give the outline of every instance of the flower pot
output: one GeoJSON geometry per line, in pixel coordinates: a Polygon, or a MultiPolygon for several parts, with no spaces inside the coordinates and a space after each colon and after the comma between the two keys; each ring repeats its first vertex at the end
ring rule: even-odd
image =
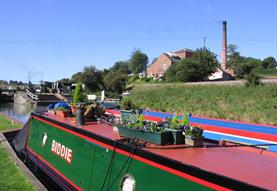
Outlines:
{"type": "Polygon", "coordinates": [[[186,136],[185,139],[185,144],[193,146],[202,146],[204,141],[204,138],[202,137],[192,137],[186,136]]]}
{"type": "Polygon", "coordinates": [[[52,109],[48,109],[48,113],[55,115],[55,110],[52,109]]]}
{"type": "Polygon", "coordinates": [[[68,111],[66,111],[56,110],[55,112],[57,116],[61,117],[65,118],[63,117],[68,117],[69,115],[68,111]]]}
{"type": "Polygon", "coordinates": [[[170,132],[169,139],[170,139],[170,143],[173,144],[185,144],[185,138],[183,134],[184,131],[183,130],[179,130],[166,128],[165,130],[169,132],[170,132]]]}
{"type": "Polygon", "coordinates": [[[77,107],[75,106],[71,106],[71,111],[74,115],[77,111],[77,107]]]}
{"type": "Polygon", "coordinates": [[[118,129],[120,136],[123,136],[131,138],[136,138],[143,141],[152,143],[162,145],[169,144],[170,142],[169,140],[170,132],[154,132],[142,131],[135,129],[131,129],[119,126],[118,125],[118,129]]]}

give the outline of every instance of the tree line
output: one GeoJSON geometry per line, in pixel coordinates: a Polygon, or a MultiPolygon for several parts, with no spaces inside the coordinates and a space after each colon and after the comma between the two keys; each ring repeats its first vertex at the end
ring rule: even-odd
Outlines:
{"type": "Polygon", "coordinates": [[[135,49],[131,54],[130,58],[126,61],[119,61],[115,63],[112,67],[108,69],[100,70],[93,66],[84,67],[83,71],[73,74],[70,79],[66,78],[60,80],[57,82],[64,83],[81,83],[85,84],[87,93],[92,93],[97,92],[101,90],[106,90],[110,96],[117,95],[121,94],[123,92],[130,74],[137,75],[145,71],[147,67],[149,61],[148,56],[139,49],[135,49]]]}
{"type": "MultiPolygon", "coordinates": [[[[217,67],[220,68],[219,64],[216,58],[216,54],[212,52],[206,48],[198,48],[191,57],[183,59],[169,67],[165,74],[164,80],[170,82],[184,82],[201,81],[205,80],[215,71],[217,67]]],[[[268,57],[263,60],[257,59],[255,58],[242,56],[238,50],[237,46],[233,44],[228,45],[227,58],[227,66],[234,70],[236,78],[244,78],[248,79],[249,77],[254,78],[256,74],[266,70],[277,70],[277,63],[274,57],[268,57]]]]}
{"type": "MultiPolygon", "coordinates": [[[[57,81],[63,83],[81,83],[85,84],[87,93],[97,92],[104,89],[111,96],[116,96],[120,94],[124,91],[126,84],[138,80],[146,82],[153,81],[153,79],[145,77],[139,79],[138,74],[145,72],[149,62],[148,56],[139,49],[135,49],[131,54],[129,59],[126,61],[121,61],[115,62],[111,68],[102,70],[98,70],[95,66],[84,67],[83,71],[75,73],[70,79],[64,79],[57,81]]],[[[220,66],[215,53],[204,47],[196,50],[192,56],[181,60],[178,62],[170,66],[161,80],[167,82],[181,82],[204,81],[214,72],[215,72],[217,67],[220,68],[220,66]]],[[[263,60],[242,56],[238,50],[237,45],[230,44],[228,48],[227,65],[233,69],[237,78],[244,78],[248,79],[250,74],[250,81],[256,78],[255,77],[254,73],[258,71],[271,69],[276,70],[277,64],[274,57],[268,57],[263,60]]],[[[155,61],[153,60],[151,64],[155,61]]]]}
{"type": "Polygon", "coordinates": [[[248,57],[242,56],[238,50],[238,46],[234,45],[235,44],[230,44],[228,47],[228,51],[227,62],[228,66],[229,66],[234,69],[236,74],[237,78],[243,78],[250,74],[251,73],[259,73],[260,71],[274,69],[276,70],[277,64],[277,63],[274,57],[268,57],[262,60],[251,57],[248,57]]]}

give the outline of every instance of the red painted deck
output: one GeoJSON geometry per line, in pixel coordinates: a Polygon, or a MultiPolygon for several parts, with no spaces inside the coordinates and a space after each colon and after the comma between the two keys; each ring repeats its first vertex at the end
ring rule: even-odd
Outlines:
{"type": "MultiPolygon", "coordinates": [[[[172,149],[163,149],[143,148],[151,152],[194,166],[207,171],[212,172],[245,182],[254,185],[271,190],[277,190],[277,153],[262,152],[258,149],[239,147],[217,147],[215,148],[194,148],[172,149]]],[[[90,122],[83,126],[75,128],[81,128],[87,131],[115,140],[121,139],[118,132],[113,130],[112,126],[104,123],[94,123],[90,122]]],[[[76,127],[76,123],[73,122],[73,118],[60,118],[50,114],[48,117],[76,127]]]]}

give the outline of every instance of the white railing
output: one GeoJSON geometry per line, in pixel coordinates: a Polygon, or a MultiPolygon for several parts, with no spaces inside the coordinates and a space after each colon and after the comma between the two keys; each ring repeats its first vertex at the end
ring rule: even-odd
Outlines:
{"type": "Polygon", "coordinates": [[[59,93],[55,93],[55,95],[54,93],[55,97],[62,101],[68,102],[66,101],[68,101],[66,97],[59,93]]]}
{"type": "Polygon", "coordinates": [[[37,101],[38,101],[39,97],[38,99],[38,95],[34,94],[27,89],[26,88],[26,92],[27,96],[31,98],[32,100],[37,101]]]}

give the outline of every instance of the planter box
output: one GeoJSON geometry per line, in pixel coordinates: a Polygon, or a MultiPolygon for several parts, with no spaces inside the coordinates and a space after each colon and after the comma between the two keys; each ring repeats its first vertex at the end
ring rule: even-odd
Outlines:
{"type": "Polygon", "coordinates": [[[127,120],[133,115],[133,111],[131,110],[120,110],[120,112],[122,120],[127,120]]]}
{"type": "Polygon", "coordinates": [[[185,140],[185,144],[193,146],[202,146],[204,141],[204,138],[202,137],[195,137],[197,138],[187,137],[186,135],[185,140]]]}
{"type": "Polygon", "coordinates": [[[169,144],[170,142],[169,138],[170,136],[170,132],[152,132],[142,131],[134,129],[130,129],[118,126],[118,129],[120,136],[123,136],[131,138],[136,138],[143,141],[152,143],[162,145],[169,144]]]}
{"type": "Polygon", "coordinates": [[[182,130],[178,130],[166,128],[166,130],[170,132],[170,143],[173,144],[185,144],[185,138],[183,134],[183,131],[182,130]]]}
{"type": "Polygon", "coordinates": [[[55,112],[57,116],[62,117],[68,117],[69,116],[69,112],[65,111],[57,110],[55,112]]]}

